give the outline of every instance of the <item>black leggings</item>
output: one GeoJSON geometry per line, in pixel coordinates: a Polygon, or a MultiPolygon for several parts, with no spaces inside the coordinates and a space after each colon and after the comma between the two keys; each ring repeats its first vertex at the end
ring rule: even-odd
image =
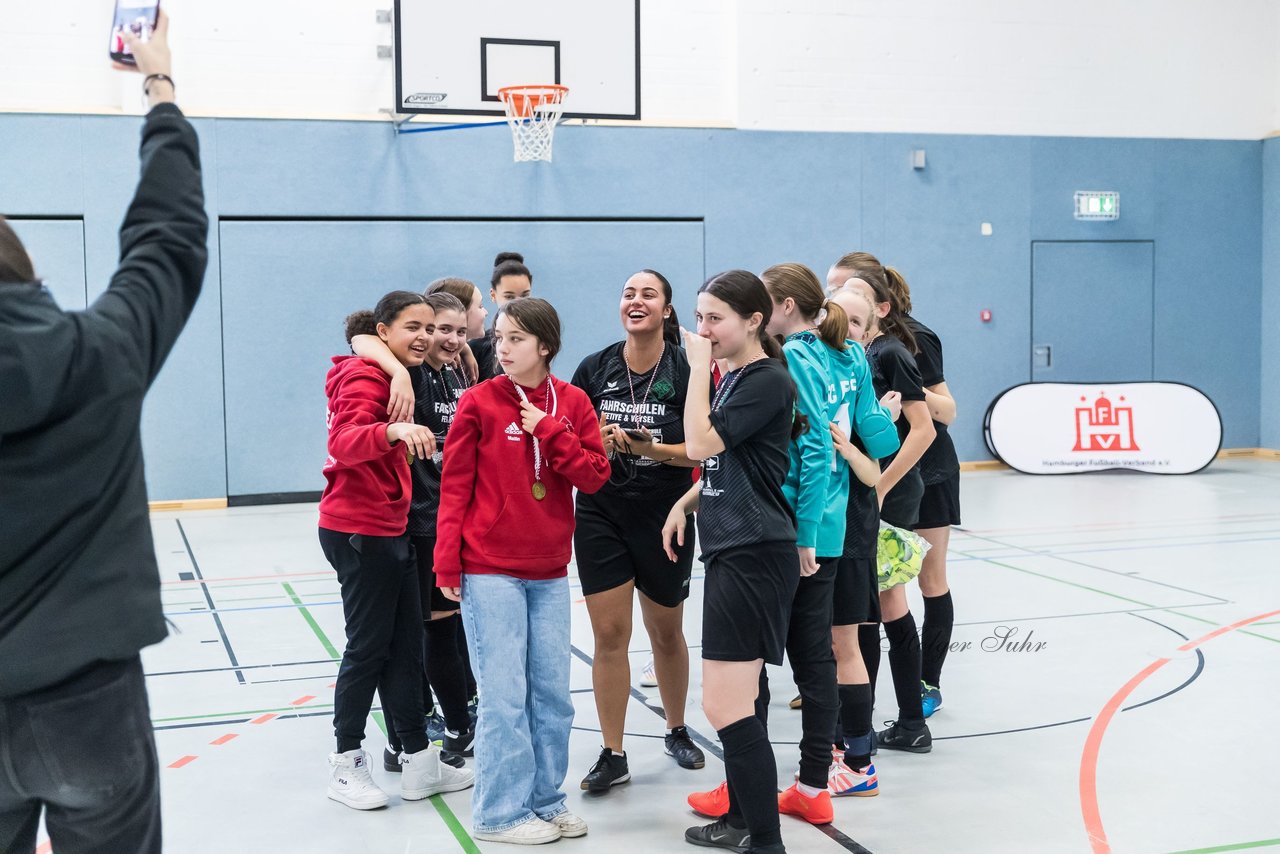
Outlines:
{"type": "Polygon", "coordinates": [[[356,535],[319,528],[319,538],[324,554],[336,571],[341,588],[347,643],[339,670],[335,693],[334,724],[338,753],[360,748],[375,689],[379,689],[390,728],[394,728],[405,749],[414,754],[429,746],[423,728],[421,615],[417,571],[409,538],[356,535]]]}

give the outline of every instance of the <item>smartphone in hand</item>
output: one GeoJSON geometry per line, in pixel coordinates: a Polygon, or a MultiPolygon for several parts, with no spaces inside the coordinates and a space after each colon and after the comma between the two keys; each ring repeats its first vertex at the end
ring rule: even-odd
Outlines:
{"type": "Polygon", "coordinates": [[[109,47],[110,56],[113,61],[129,65],[136,65],[135,60],[124,39],[124,33],[129,30],[142,41],[149,41],[156,26],[159,9],[159,0],[116,0],[109,47]]]}

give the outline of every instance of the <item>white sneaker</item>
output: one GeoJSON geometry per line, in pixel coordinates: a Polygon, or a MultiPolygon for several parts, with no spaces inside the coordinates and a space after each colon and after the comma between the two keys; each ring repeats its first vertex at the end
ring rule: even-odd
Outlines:
{"type": "Polygon", "coordinates": [[[555,823],[547,822],[537,817],[502,831],[473,831],[472,836],[478,840],[524,845],[537,845],[550,843],[559,840],[563,834],[561,830],[555,823]]]}
{"type": "Polygon", "coordinates": [[[570,812],[566,811],[555,816],[551,821],[560,831],[563,838],[576,838],[586,835],[588,831],[587,823],[583,820],[570,812]]]}
{"type": "Polygon", "coordinates": [[[648,662],[641,671],[640,687],[658,687],[658,682],[653,658],[650,658],[648,662]]]}
{"type": "Polygon", "coordinates": [[[406,800],[421,800],[436,794],[467,789],[474,785],[474,772],[464,768],[454,768],[441,761],[441,750],[437,745],[431,745],[427,749],[413,754],[401,753],[400,760],[402,770],[401,785],[402,798],[406,800]]]}
{"type": "Polygon", "coordinates": [[[389,800],[389,796],[373,782],[370,771],[368,753],[361,749],[357,749],[343,753],[330,753],[329,762],[333,769],[327,791],[327,797],[354,809],[369,810],[387,807],[389,800]]]}

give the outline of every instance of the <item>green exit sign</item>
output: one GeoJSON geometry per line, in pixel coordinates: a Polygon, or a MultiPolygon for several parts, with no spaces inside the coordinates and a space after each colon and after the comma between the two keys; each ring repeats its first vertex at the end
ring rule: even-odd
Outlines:
{"type": "Polygon", "coordinates": [[[1112,191],[1076,191],[1075,196],[1075,220],[1118,220],[1120,213],[1120,193],[1112,191]]]}

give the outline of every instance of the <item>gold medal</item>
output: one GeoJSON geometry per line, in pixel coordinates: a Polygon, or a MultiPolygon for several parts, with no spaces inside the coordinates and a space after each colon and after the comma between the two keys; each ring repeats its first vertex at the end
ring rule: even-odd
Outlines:
{"type": "Polygon", "coordinates": [[[543,483],[539,481],[534,481],[532,488],[532,494],[535,500],[541,501],[545,499],[546,495],[546,489],[543,483]]]}

